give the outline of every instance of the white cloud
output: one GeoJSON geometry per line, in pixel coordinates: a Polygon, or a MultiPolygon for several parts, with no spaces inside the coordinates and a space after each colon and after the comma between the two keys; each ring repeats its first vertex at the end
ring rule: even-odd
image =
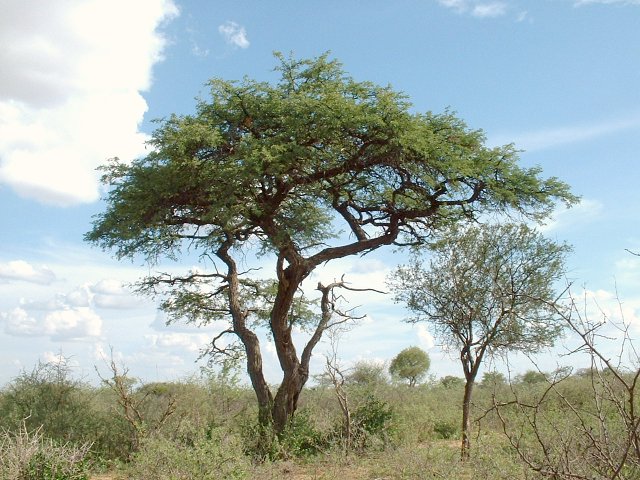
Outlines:
{"type": "Polygon", "coordinates": [[[599,332],[602,336],[601,341],[612,340],[621,341],[624,333],[621,327],[626,326],[633,326],[636,332],[640,330],[640,298],[622,299],[618,297],[617,293],[603,289],[593,290],[586,289],[575,296],[576,305],[583,320],[595,323],[602,322],[606,322],[606,332],[601,331],[599,332]]]}
{"type": "Polygon", "coordinates": [[[552,231],[556,231],[562,229],[575,229],[576,227],[591,224],[596,221],[601,217],[604,210],[604,205],[598,201],[586,199],[582,199],[578,204],[570,208],[562,206],[558,207],[544,225],[538,227],[540,231],[547,233],[552,231]]]}
{"type": "Polygon", "coordinates": [[[417,335],[420,343],[426,350],[433,348],[435,344],[434,338],[428,330],[424,324],[416,324],[417,335]]]}
{"type": "Polygon", "coordinates": [[[468,14],[478,18],[488,18],[502,16],[508,12],[508,4],[503,1],[468,0],[467,0],[438,0],[439,3],[445,7],[450,9],[459,14],[468,14]]]}
{"type": "Polygon", "coordinates": [[[137,130],[147,106],[140,93],[151,85],[151,67],[160,60],[165,41],[156,30],[162,21],[177,15],[177,9],[171,0],[140,0],[132,3],[125,0],[69,0],[61,2],[42,2],[35,0],[24,0],[3,5],[3,13],[0,17],[0,64],[5,66],[0,81],[0,182],[9,185],[19,194],[42,202],[63,205],[94,201],[98,196],[98,185],[95,167],[110,157],[132,158],[143,153],[146,136],[137,130]]]}
{"type": "Polygon", "coordinates": [[[93,294],[92,302],[97,307],[111,309],[128,309],[138,307],[143,303],[141,298],[136,296],[118,280],[108,279],[102,280],[95,284],[90,286],[91,293],[93,294]]]}
{"type": "Polygon", "coordinates": [[[121,295],[129,293],[124,287],[121,281],[114,279],[103,279],[91,286],[91,291],[97,294],[114,295],[121,295]]]}
{"type": "Polygon", "coordinates": [[[2,319],[5,324],[5,332],[11,335],[20,336],[38,336],[42,334],[41,326],[36,319],[28,314],[27,311],[19,307],[17,307],[8,312],[0,313],[0,319],[2,319]]]}
{"type": "Polygon", "coordinates": [[[83,286],[77,288],[66,295],[65,298],[66,303],[73,307],[87,307],[91,305],[92,295],[88,286],[83,286]]]}
{"type": "Polygon", "coordinates": [[[0,314],[0,318],[4,320],[6,334],[17,336],[48,336],[57,341],[64,340],[74,340],[100,336],[102,329],[102,320],[91,308],[83,307],[68,309],[55,310],[37,318],[31,315],[24,308],[18,307],[7,313],[0,314]]]}
{"type": "Polygon", "coordinates": [[[80,365],[78,360],[74,358],[65,357],[61,351],[55,353],[51,351],[44,351],[41,356],[44,363],[56,365],[60,365],[64,364],[68,367],[79,367],[80,365]]]}
{"type": "MultiPolygon", "coordinates": [[[[192,333],[194,334],[170,332],[172,333],[167,333],[148,335],[144,336],[150,343],[154,347],[171,350],[182,350],[192,353],[196,353],[202,350],[211,340],[210,335],[203,333],[192,333]]],[[[221,342],[219,346],[223,347],[224,346],[221,342]]]]}
{"type": "Polygon", "coordinates": [[[25,261],[19,260],[15,261],[11,261],[5,264],[0,264],[0,280],[15,280],[22,281],[44,285],[48,285],[56,280],[56,275],[51,269],[43,265],[37,267],[32,265],[25,261]]]}
{"type": "Polygon", "coordinates": [[[491,138],[492,143],[496,145],[500,145],[508,143],[514,143],[517,148],[530,152],[571,144],[588,141],[604,136],[632,129],[640,129],[640,116],[637,115],[624,118],[615,119],[594,124],[587,124],[572,126],[563,126],[535,131],[529,132],[501,135],[491,138]]]}
{"type": "Polygon", "coordinates": [[[108,279],[93,284],[89,283],[78,287],[65,294],[61,293],[57,293],[47,300],[21,300],[21,305],[30,310],[41,310],[50,311],[61,309],[83,307],[96,307],[110,309],[130,309],[142,306],[144,302],[142,298],[135,295],[119,281],[108,279]]]}
{"type": "Polygon", "coordinates": [[[234,46],[245,49],[249,47],[250,45],[245,28],[233,21],[228,21],[218,27],[218,31],[224,38],[227,43],[234,46]]]}
{"type": "Polygon", "coordinates": [[[496,17],[501,16],[506,14],[507,10],[507,5],[502,2],[493,2],[491,3],[484,3],[475,5],[472,10],[472,15],[481,18],[485,18],[496,17]]]}

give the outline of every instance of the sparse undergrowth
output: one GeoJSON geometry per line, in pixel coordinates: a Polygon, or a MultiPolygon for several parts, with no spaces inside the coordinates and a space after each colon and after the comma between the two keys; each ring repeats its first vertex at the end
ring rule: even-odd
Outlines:
{"type": "MultiPolygon", "coordinates": [[[[526,419],[518,403],[537,405],[537,425],[561,425],[565,432],[577,432],[579,418],[568,414],[569,404],[586,412],[593,407],[594,377],[578,371],[550,389],[547,376],[522,375],[509,384],[504,378],[479,384],[474,407],[474,444],[471,459],[460,462],[460,402],[463,386],[449,378],[413,387],[380,381],[344,384],[349,393],[351,443],[344,443],[345,418],[331,386],[320,385],[303,391],[300,410],[282,436],[260,430],[255,424],[256,413],[251,390],[234,381],[210,374],[184,381],[143,384],[131,379],[130,396],[140,401],[141,417],[153,421],[173,398],[176,411],[157,428],[139,425],[140,444],[131,443],[131,426],[121,419],[123,415],[112,389],[97,388],[63,378],[47,378],[44,369],[36,375],[24,375],[0,391],[0,420],[1,436],[0,475],[1,480],[99,480],[276,479],[423,479],[472,479],[479,478],[529,480],[544,478],[543,472],[534,472],[522,460],[510,440],[503,432],[504,422],[512,429],[526,419]],[[58,416],[74,414],[71,422],[54,422],[36,408],[58,409],[58,416]],[[56,407],[43,400],[58,392],[56,407]],[[97,440],[89,450],[92,430],[97,440]],[[17,421],[25,412],[34,416],[17,421]],[[33,426],[34,417],[43,423],[33,426]],[[55,380],[57,391],[49,384],[55,380]]],[[[611,409],[601,411],[607,428],[614,433],[623,427],[611,409]]],[[[535,433],[530,425],[522,431],[522,446],[535,433]]],[[[636,479],[628,469],[621,471],[621,479],[636,479]]],[[[612,478],[603,475],[587,478],[602,479],[612,478]]]]}
{"type": "Polygon", "coordinates": [[[29,432],[24,421],[17,431],[3,431],[0,437],[0,477],[4,480],[86,480],[90,477],[86,457],[91,445],[60,444],[44,437],[41,428],[29,432]]]}

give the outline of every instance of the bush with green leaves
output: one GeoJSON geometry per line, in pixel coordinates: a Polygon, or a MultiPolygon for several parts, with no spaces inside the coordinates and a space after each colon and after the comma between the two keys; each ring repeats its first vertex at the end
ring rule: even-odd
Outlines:
{"type": "Polygon", "coordinates": [[[46,363],[39,362],[31,371],[24,371],[4,387],[0,399],[0,428],[16,432],[24,425],[30,432],[41,428],[44,436],[62,444],[70,442],[78,444],[89,443],[93,445],[90,455],[94,461],[107,461],[126,458],[126,425],[114,413],[115,400],[107,391],[97,389],[72,377],[72,368],[67,359],[61,356],[58,361],[46,363]]]}
{"type": "Polygon", "coordinates": [[[392,407],[385,401],[371,394],[355,409],[351,417],[353,431],[355,443],[361,450],[378,444],[385,448],[391,440],[395,432],[394,427],[394,412],[392,407]]]}
{"type": "Polygon", "coordinates": [[[332,443],[332,431],[322,431],[318,428],[310,411],[303,408],[296,413],[292,418],[286,429],[278,435],[272,429],[268,429],[255,422],[245,423],[240,430],[243,441],[244,453],[258,461],[269,460],[279,460],[291,458],[308,457],[319,453],[329,448],[332,443]]]}
{"type": "Polygon", "coordinates": [[[220,429],[212,428],[205,431],[193,432],[185,432],[183,438],[168,439],[157,434],[143,439],[139,450],[125,468],[126,477],[138,480],[210,480],[243,479],[248,478],[250,464],[247,458],[243,453],[239,439],[220,429]]]}

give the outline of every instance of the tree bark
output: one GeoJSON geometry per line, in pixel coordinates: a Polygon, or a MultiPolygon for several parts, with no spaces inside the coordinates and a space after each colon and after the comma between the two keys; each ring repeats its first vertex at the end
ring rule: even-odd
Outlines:
{"type": "Polygon", "coordinates": [[[246,354],[246,361],[247,371],[258,402],[258,420],[263,427],[272,424],[272,418],[273,397],[269,386],[264,377],[262,365],[262,359],[258,336],[245,325],[248,313],[241,303],[240,298],[237,265],[229,254],[229,250],[233,244],[230,237],[217,251],[217,255],[228,267],[227,273],[229,310],[231,314],[234,331],[244,346],[246,354]]]}
{"type": "Polygon", "coordinates": [[[283,379],[274,399],[272,411],[273,426],[276,434],[280,435],[284,431],[297,408],[299,395],[308,378],[308,364],[306,367],[300,363],[292,337],[289,313],[294,300],[296,291],[308,273],[304,264],[300,265],[291,265],[279,272],[279,278],[278,291],[275,298],[271,313],[270,323],[278,358],[283,374],[283,379]]]}
{"type": "Polygon", "coordinates": [[[465,384],[463,402],[462,429],[461,452],[461,459],[464,461],[470,459],[470,452],[471,418],[470,411],[472,395],[475,382],[475,376],[471,377],[467,377],[465,384]]]}

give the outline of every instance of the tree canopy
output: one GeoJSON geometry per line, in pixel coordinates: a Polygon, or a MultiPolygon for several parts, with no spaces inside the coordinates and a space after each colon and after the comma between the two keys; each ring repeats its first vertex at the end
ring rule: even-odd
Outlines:
{"type": "MultiPolygon", "coordinates": [[[[310,328],[311,338],[299,356],[290,335],[295,322],[309,316],[296,315],[301,283],[317,266],[334,259],[363,254],[391,244],[419,243],[430,237],[434,229],[489,212],[512,212],[537,220],[547,215],[557,201],[574,202],[567,185],[555,178],[542,178],[540,168],[520,168],[516,149],[511,145],[488,148],[481,130],[471,130],[454,114],[414,113],[406,97],[390,88],[355,80],[346,74],[339,63],[324,55],[314,59],[298,60],[277,55],[279,80],[271,84],[246,78],[241,81],[210,80],[210,99],[198,101],[194,115],[173,115],[160,121],[150,141],[150,154],[131,161],[113,160],[103,167],[106,209],[98,215],[86,239],[122,257],[144,256],[151,265],[163,257],[180,258],[188,251],[198,252],[207,265],[181,276],[153,274],[142,282],[147,292],[168,294],[163,306],[172,320],[185,319],[199,324],[228,319],[229,327],[224,333],[237,336],[247,357],[247,368],[261,408],[263,422],[273,418],[277,428],[281,430],[297,404],[298,393],[307,379],[310,354],[335,312],[327,286],[320,288],[326,306],[310,328]],[[259,341],[251,325],[259,319],[266,322],[274,341],[284,379],[274,399],[263,376],[259,341]],[[242,271],[236,260],[254,250],[273,259],[273,282],[260,281],[253,270],[242,271]]],[[[332,288],[346,286],[339,281],[332,288]]]]}
{"type": "Polygon", "coordinates": [[[430,359],[427,353],[418,347],[414,346],[405,349],[400,352],[393,359],[389,367],[389,371],[391,375],[402,379],[408,380],[410,386],[414,386],[422,379],[426,376],[430,366],[430,359]]]}

